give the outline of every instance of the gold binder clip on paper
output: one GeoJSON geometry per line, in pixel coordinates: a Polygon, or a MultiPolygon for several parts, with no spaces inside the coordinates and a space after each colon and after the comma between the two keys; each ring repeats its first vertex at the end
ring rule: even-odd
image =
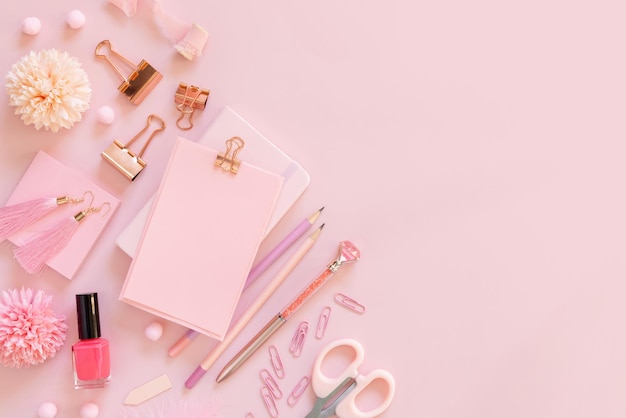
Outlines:
{"type": "Polygon", "coordinates": [[[131,139],[127,144],[123,144],[116,139],[108,148],[101,153],[102,158],[114,166],[119,171],[126,176],[129,180],[133,181],[146,165],[146,162],[141,158],[153,137],[159,132],[164,130],[166,126],[164,121],[156,115],[152,114],[148,116],[146,126],[131,139]],[[138,154],[136,154],[127,148],[140,137],[149,127],[153,118],[157,119],[161,123],[161,127],[153,131],[138,154]]]}
{"type": "Polygon", "coordinates": [[[243,140],[239,137],[232,137],[226,141],[226,153],[218,153],[217,157],[215,161],[214,165],[221,167],[224,171],[229,171],[234,174],[237,174],[241,161],[236,158],[237,154],[245,145],[243,140]]]}
{"type": "Polygon", "coordinates": [[[139,105],[154,88],[158,82],[162,79],[162,75],[153,67],[147,62],[142,59],[138,66],[112,49],[111,44],[109,40],[103,40],[97,46],[95,50],[96,57],[107,60],[124,82],[117,89],[128,97],[132,103],[139,105]],[[125,76],[119,68],[107,54],[100,53],[100,49],[106,45],[109,50],[109,55],[114,56],[133,69],[129,76],[125,76]]]}
{"type": "Polygon", "coordinates": [[[193,126],[192,119],[195,109],[205,109],[210,92],[208,89],[202,89],[196,86],[195,86],[180,82],[175,95],[175,103],[177,104],[176,108],[181,114],[176,123],[179,128],[183,130],[190,130],[193,126]],[[181,122],[188,114],[188,125],[183,126],[181,122]]]}

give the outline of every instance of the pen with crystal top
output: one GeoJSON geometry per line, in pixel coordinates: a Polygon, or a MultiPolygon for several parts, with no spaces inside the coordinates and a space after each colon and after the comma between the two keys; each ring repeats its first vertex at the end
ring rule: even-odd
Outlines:
{"type": "MultiPolygon", "coordinates": [[[[252,267],[248,274],[244,288],[244,290],[264,272],[311,227],[320,215],[324,208],[324,206],[299,223],[289,234],[260,261],[256,265],[252,267]]],[[[199,333],[189,328],[182,337],[173,344],[168,351],[169,357],[175,357],[186,348],[199,333]]]]}
{"type": "Polygon", "coordinates": [[[352,262],[358,261],[360,257],[360,252],[358,248],[349,241],[342,241],[339,245],[339,249],[336,258],[318,277],[308,284],[306,288],[288,304],[286,308],[268,322],[229,362],[222,370],[216,379],[218,383],[222,381],[230,375],[236,370],[275,332],[325,283],[330,279],[339,268],[345,264],[352,262]]]}

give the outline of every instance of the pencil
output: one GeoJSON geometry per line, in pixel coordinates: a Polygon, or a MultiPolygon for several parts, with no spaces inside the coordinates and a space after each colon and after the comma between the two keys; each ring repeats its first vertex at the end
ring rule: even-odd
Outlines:
{"type": "Polygon", "coordinates": [[[185,386],[191,390],[211,366],[249,322],[285,279],[293,269],[297,265],[313,246],[317,240],[325,224],[323,224],[313,232],[299,247],[276,275],[242,315],[236,323],[228,331],[223,341],[217,344],[186,381],[185,386]]]}
{"type": "Polygon", "coordinates": [[[286,308],[268,322],[228,363],[222,370],[216,379],[218,383],[222,381],[233,373],[274,333],[324,284],[329,280],[342,265],[359,260],[360,256],[360,250],[349,241],[342,241],[336,258],[319,276],[308,284],[306,288],[293,299],[286,308]]]}
{"type": "MultiPolygon", "coordinates": [[[[244,290],[262,274],[313,225],[320,215],[324,208],[324,206],[299,223],[292,231],[261,260],[254,266],[253,266],[249,272],[244,286],[244,290]]],[[[168,349],[168,356],[174,357],[181,353],[193,340],[198,334],[196,330],[189,329],[168,349]]]]}

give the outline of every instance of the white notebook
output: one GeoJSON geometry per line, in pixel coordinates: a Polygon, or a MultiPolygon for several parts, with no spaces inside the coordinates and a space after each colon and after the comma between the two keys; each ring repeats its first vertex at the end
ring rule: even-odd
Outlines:
{"type": "MultiPolygon", "coordinates": [[[[285,179],[273,211],[264,234],[266,236],[307,188],[310,182],[310,176],[297,162],[293,160],[229,107],[225,107],[210,125],[197,143],[221,150],[226,139],[236,136],[243,138],[245,142],[245,153],[247,162],[258,167],[279,175],[285,179]]],[[[119,236],[116,240],[118,247],[131,257],[135,256],[154,198],[152,197],[119,236]]]]}

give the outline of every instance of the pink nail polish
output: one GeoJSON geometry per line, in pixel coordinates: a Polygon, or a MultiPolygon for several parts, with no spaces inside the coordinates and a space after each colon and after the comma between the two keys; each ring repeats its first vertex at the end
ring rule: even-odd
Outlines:
{"type": "Polygon", "coordinates": [[[74,385],[75,389],[90,388],[98,388],[103,387],[111,381],[109,342],[106,338],[101,338],[98,305],[97,293],[76,295],[78,327],[79,340],[72,347],[74,374],[74,385]]]}

